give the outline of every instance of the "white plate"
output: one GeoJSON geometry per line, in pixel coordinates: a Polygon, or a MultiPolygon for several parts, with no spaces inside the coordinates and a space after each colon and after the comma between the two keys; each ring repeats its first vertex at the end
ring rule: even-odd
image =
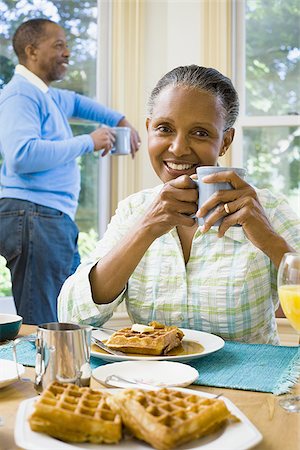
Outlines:
{"type": "MultiPolygon", "coordinates": [[[[184,332],[183,342],[184,346],[190,342],[203,346],[203,350],[196,349],[195,352],[189,354],[175,355],[146,356],[142,355],[127,355],[125,352],[124,355],[114,355],[103,352],[95,351],[92,346],[91,355],[93,356],[108,361],[149,361],[157,361],[162,360],[183,362],[198,358],[214,352],[221,349],[224,345],[224,340],[221,338],[215,335],[200,331],[187,329],[180,329],[184,332]]],[[[92,333],[95,338],[102,340],[107,340],[110,334],[101,330],[97,330],[92,333]]]]}
{"type": "MultiPolygon", "coordinates": [[[[0,359],[0,388],[7,386],[12,383],[18,380],[18,375],[15,362],[10,360],[0,359]]],[[[25,370],[23,365],[22,364],[18,364],[18,368],[19,374],[20,376],[24,374],[25,370]]]]}
{"type": "MultiPolygon", "coordinates": [[[[77,450],[81,449],[92,450],[121,450],[125,449],[142,450],[151,450],[150,446],[142,441],[131,439],[122,440],[119,444],[115,445],[76,444],[68,444],[41,433],[34,432],[31,430],[27,419],[33,411],[33,406],[35,401],[38,397],[22,401],[17,414],[14,434],[16,445],[26,450],[77,450]]],[[[262,435],[247,418],[230,400],[223,398],[229,410],[240,419],[240,422],[227,425],[217,432],[203,438],[195,440],[178,448],[184,450],[247,450],[258,444],[262,439],[262,435]]],[[[208,393],[181,388],[177,388],[177,390],[194,394],[209,398],[214,396],[208,393]]],[[[113,393],[117,391],[116,389],[107,389],[104,391],[113,393]]]]}
{"type": "MultiPolygon", "coordinates": [[[[139,383],[147,383],[152,385],[161,387],[174,386],[179,386],[184,387],[193,383],[199,376],[198,371],[190,366],[176,362],[162,361],[124,361],[101,366],[93,370],[92,375],[98,381],[105,384],[105,379],[110,375],[117,375],[131,381],[139,383]]],[[[120,381],[111,381],[110,385],[118,387],[134,387],[136,386],[120,381]]]]}

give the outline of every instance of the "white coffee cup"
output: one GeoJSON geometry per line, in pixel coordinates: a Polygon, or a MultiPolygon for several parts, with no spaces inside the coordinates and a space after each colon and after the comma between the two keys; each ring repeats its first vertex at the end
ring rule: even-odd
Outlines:
{"type": "Polygon", "coordinates": [[[114,147],[110,150],[110,154],[113,155],[129,155],[131,151],[131,146],[130,142],[131,130],[129,127],[113,127],[112,130],[114,131],[115,135],[115,140],[114,147]]]}

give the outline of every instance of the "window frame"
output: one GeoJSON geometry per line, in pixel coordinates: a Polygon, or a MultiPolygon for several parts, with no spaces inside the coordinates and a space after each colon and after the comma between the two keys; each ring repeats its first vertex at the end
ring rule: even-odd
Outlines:
{"type": "MultiPolygon", "coordinates": [[[[101,0],[98,0],[97,41],[97,52],[96,71],[97,75],[96,90],[96,100],[110,107],[112,99],[112,87],[111,83],[112,77],[112,3],[101,0]]],[[[110,156],[98,159],[98,211],[98,234],[100,240],[105,232],[111,216],[111,178],[112,168],[110,156]]]]}
{"type": "Polygon", "coordinates": [[[246,1],[238,1],[234,3],[233,12],[233,37],[232,39],[235,50],[233,53],[233,69],[235,86],[239,94],[240,104],[240,110],[239,117],[234,128],[235,128],[235,138],[232,147],[232,166],[243,166],[244,162],[243,145],[243,132],[244,128],[260,128],[286,126],[300,126],[300,116],[294,115],[260,116],[246,116],[245,91],[246,72],[245,61],[245,11],[246,1]]]}

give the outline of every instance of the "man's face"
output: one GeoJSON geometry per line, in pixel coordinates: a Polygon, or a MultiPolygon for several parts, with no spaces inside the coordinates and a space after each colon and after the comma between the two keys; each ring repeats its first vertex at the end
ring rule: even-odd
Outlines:
{"type": "Polygon", "coordinates": [[[37,43],[34,47],[34,51],[30,60],[30,70],[43,80],[48,85],[53,81],[64,79],[68,66],[70,53],[67,44],[64,30],[56,24],[52,23],[46,23],[44,30],[44,35],[37,43]]]}

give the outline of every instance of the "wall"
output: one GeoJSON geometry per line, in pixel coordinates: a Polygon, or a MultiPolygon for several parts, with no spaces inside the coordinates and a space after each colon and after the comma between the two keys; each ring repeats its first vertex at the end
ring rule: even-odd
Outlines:
{"type": "Polygon", "coordinates": [[[160,182],[151,167],[148,157],[146,135],[144,122],[147,115],[146,104],[150,94],[156,83],[161,77],[165,73],[177,66],[196,63],[199,64],[201,58],[200,51],[200,10],[198,1],[161,1],[155,2],[147,1],[145,9],[145,17],[144,40],[145,44],[144,49],[144,96],[143,123],[140,122],[140,130],[143,126],[143,145],[139,161],[139,171],[140,175],[139,183],[142,188],[150,187],[160,182]]]}
{"type": "MultiPolygon", "coordinates": [[[[161,76],[176,66],[189,64],[210,65],[231,76],[231,0],[189,0],[185,1],[171,0],[158,1],[154,0],[125,0],[113,2],[113,27],[114,33],[112,41],[113,65],[112,106],[125,112],[128,118],[139,129],[142,140],[142,145],[134,162],[124,158],[113,161],[112,176],[113,181],[112,192],[112,213],[119,200],[141,189],[154,186],[160,182],[154,173],[150,164],[147,151],[147,140],[145,126],[145,121],[147,114],[146,105],[151,91],[161,76]]],[[[224,160],[224,166],[229,161],[224,160]]]]}

